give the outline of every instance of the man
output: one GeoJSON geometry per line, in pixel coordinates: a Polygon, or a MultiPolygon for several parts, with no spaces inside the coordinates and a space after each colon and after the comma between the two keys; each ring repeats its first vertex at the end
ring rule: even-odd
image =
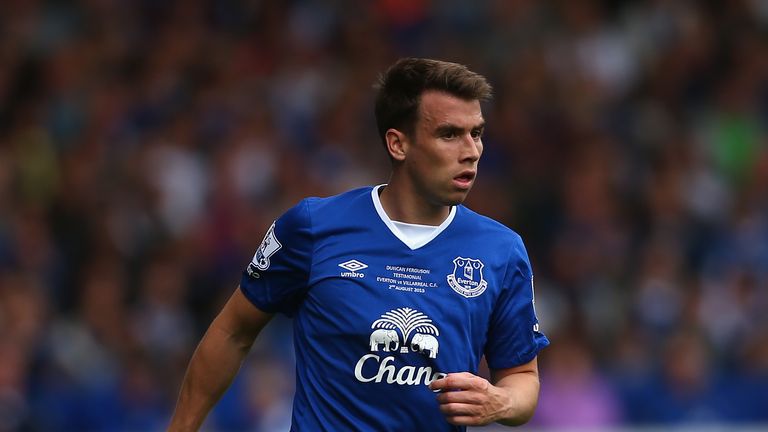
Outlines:
{"type": "Polygon", "coordinates": [[[387,185],[357,189],[334,197],[305,199],[274,222],[242,277],[241,284],[210,327],[193,356],[182,387],[170,430],[195,430],[229,384],[256,337],[275,312],[294,317],[297,385],[293,411],[293,431],[413,431],[464,430],[467,425],[483,425],[495,422],[511,425],[526,423],[535,409],[539,388],[536,354],[549,342],[539,331],[533,305],[533,281],[528,257],[520,237],[508,228],[461,205],[473,185],[483,148],[481,138],[484,126],[480,102],[489,99],[492,91],[485,78],[455,63],[410,58],[397,61],[380,79],[375,109],[379,131],[392,163],[392,175],[387,185]],[[491,382],[476,374],[483,354],[491,370],[491,382]]]}

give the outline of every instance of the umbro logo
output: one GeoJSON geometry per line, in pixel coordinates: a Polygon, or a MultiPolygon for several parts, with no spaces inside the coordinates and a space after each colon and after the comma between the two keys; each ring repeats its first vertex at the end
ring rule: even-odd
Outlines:
{"type": "Polygon", "coordinates": [[[341,267],[352,272],[362,270],[368,267],[369,266],[357,260],[353,259],[340,264],[339,263],[339,267],[341,267]]]}
{"type": "Polygon", "coordinates": [[[365,275],[359,272],[369,267],[368,265],[357,260],[353,259],[340,264],[339,263],[339,267],[349,271],[339,274],[343,277],[363,278],[365,275]]]}

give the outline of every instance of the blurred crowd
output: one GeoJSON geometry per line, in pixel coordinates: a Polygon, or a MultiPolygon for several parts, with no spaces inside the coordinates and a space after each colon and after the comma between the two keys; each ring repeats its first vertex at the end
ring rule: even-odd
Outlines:
{"type": "MultiPolygon", "coordinates": [[[[400,56],[425,56],[460,62],[489,77],[496,98],[483,109],[488,125],[478,181],[467,206],[505,222],[525,238],[536,276],[536,308],[551,345],[540,356],[542,392],[534,427],[768,423],[768,121],[768,2],[764,0],[702,1],[370,0],[211,1],[199,0],[3,0],[0,9],[0,431],[161,430],[167,423],[186,364],[200,336],[233,289],[272,220],[304,196],[327,196],[352,187],[386,182],[389,166],[375,129],[372,84],[381,70],[400,56]]],[[[246,365],[206,424],[213,430],[287,430],[293,382],[290,320],[276,319],[257,342],[246,365]]]]}

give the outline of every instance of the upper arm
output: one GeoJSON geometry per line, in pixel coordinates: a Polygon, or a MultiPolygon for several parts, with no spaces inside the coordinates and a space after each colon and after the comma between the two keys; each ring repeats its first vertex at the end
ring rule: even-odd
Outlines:
{"type": "Polygon", "coordinates": [[[534,357],[531,361],[514,367],[497,369],[491,369],[491,384],[498,385],[504,381],[504,378],[518,374],[528,374],[537,379],[539,375],[538,370],[537,357],[534,357]]]}
{"type": "Polygon", "coordinates": [[[249,347],[255,338],[271,319],[273,314],[262,311],[246,298],[239,287],[238,287],[229,299],[213,322],[212,326],[220,330],[249,347]]]}

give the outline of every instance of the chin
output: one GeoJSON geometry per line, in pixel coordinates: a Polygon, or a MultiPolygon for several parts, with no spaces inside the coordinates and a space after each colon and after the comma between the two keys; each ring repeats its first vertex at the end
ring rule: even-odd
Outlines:
{"type": "Polygon", "coordinates": [[[468,193],[464,192],[460,193],[459,195],[459,193],[453,194],[447,197],[444,201],[444,205],[449,206],[453,206],[461,204],[466,200],[468,193]]]}

